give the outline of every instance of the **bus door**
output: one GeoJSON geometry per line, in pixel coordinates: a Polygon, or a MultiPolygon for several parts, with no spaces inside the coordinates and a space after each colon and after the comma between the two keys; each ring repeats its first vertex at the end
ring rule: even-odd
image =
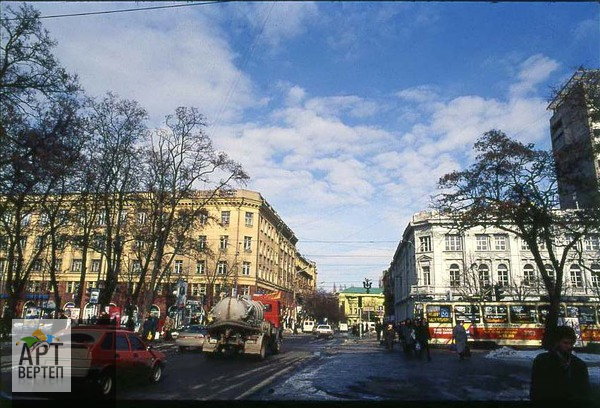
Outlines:
{"type": "Polygon", "coordinates": [[[463,320],[463,325],[468,335],[468,339],[479,340],[480,333],[481,327],[480,325],[481,321],[481,310],[479,305],[471,304],[458,304],[454,306],[454,319],[455,323],[459,320],[463,320]]]}
{"type": "Polygon", "coordinates": [[[587,304],[589,305],[566,305],[566,315],[570,318],[577,318],[578,320],[579,329],[581,336],[582,346],[586,346],[590,342],[600,342],[600,333],[596,313],[596,306],[587,304]]]}
{"type": "Polygon", "coordinates": [[[425,304],[425,317],[428,323],[431,337],[431,344],[450,344],[452,336],[452,306],[449,304],[425,304]]]}
{"type": "Polygon", "coordinates": [[[537,321],[536,313],[536,308],[534,304],[511,304],[509,307],[509,311],[510,327],[511,331],[508,336],[514,335],[513,340],[515,345],[520,345],[535,346],[539,345],[543,336],[543,329],[537,321]]]}

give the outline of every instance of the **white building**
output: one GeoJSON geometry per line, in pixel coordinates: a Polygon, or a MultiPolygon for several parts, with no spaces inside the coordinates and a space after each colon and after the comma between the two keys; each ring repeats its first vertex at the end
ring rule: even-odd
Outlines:
{"type": "MultiPolygon", "coordinates": [[[[496,290],[500,290],[504,300],[538,300],[546,295],[536,264],[526,244],[516,236],[495,228],[476,227],[462,234],[453,229],[449,219],[440,216],[434,212],[423,211],[415,214],[403,233],[402,241],[398,245],[389,269],[390,280],[394,288],[394,312],[396,320],[402,320],[413,315],[415,300],[435,299],[458,300],[478,297],[490,300],[496,300],[496,290]]],[[[600,296],[600,235],[593,235],[585,238],[580,244],[583,255],[581,261],[574,253],[570,253],[565,268],[563,291],[565,297],[580,300],[597,300],[600,296]]],[[[552,276],[552,267],[548,263],[547,268],[552,276]]]]}

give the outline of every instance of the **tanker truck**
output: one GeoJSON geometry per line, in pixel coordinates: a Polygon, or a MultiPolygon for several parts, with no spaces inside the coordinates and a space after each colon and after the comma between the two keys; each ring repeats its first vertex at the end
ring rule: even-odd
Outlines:
{"type": "Polygon", "coordinates": [[[213,320],[207,327],[207,333],[203,347],[203,354],[207,357],[225,354],[240,354],[258,357],[262,361],[268,353],[276,354],[281,351],[282,336],[281,323],[281,302],[275,295],[265,295],[254,295],[252,299],[242,296],[227,296],[219,301],[212,310],[213,320]]]}

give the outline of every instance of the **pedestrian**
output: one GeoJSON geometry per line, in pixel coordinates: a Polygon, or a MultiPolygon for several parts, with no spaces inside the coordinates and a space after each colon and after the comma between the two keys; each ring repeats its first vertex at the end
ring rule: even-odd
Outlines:
{"type": "Polygon", "coordinates": [[[166,316],[163,324],[164,338],[167,341],[172,340],[172,337],[171,332],[173,329],[174,323],[173,325],[174,321],[168,314],[166,316]]]}
{"type": "Polygon", "coordinates": [[[569,326],[557,326],[551,339],[551,346],[548,351],[540,354],[533,360],[530,390],[530,397],[531,401],[548,400],[576,400],[585,401],[590,399],[590,383],[588,369],[586,363],[571,352],[576,341],[576,335],[574,329],[569,326]]]}
{"type": "Polygon", "coordinates": [[[148,342],[152,342],[155,336],[155,331],[156,329],[153,316],[149,313],[148,312],[146,319],[143,324],[142,335],[143,339],[147,340],[148,342]]]}
{"type": "Polygon", "coordinates": [[[414,350],[416,353],[416,336],[414,323],[412,319],[407,319],[406,327],[405,332],[405,338],[407,346],[407,354],[411,354],[414,350]]]}
{"type": "Polygon", "coordinates": [[[432,360],[431,359],[429,345],[429,341],[431,338],[427,322],[423,319],[418,319],[415,330],[415,334],[418,350],[418,355],[419,359],[422,359],[424,353],[426,353],[428,362],[432,360]]]}
{"type": "Polygon", "coordinates": [[[467,334],[465,329],[463,325],[464,320],[457,320],[456,326],[454,328],[452,334],[452,340],[455,346],[455,350],[458,355],[460,360],[464,360],[465,355],[467,346],[467,334]]]}
{"type": "Polygon", "coordinates": [[[395,331],[392,323],[391,322],[387,324],[387,325],[384,332],[384,337],[386,350],[390,351],[394,351],[393,350],[395,335],[395,331]]]}
{"type": "Polygon", "coordinates": [[[382,323],[378,320],[377,319],[375,326],[375,328],[377,336],[377,341],[380,342],[381,342],[382,333],[383,327],[382,323]]]}

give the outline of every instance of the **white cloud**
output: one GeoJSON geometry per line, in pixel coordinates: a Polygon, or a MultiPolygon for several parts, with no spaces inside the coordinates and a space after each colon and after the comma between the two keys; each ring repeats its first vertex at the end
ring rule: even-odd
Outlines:
{"type": "Polygon", "coordinates": [[[574,32],[574,37],[576,41],[583,41],[587,42],[594,38],[598,38],[599,32],[600,22],[597,17],[596,19],[588,19],[581,22],[575,27],[574,32]]]}
{"type": "Polygon", "coordinates": [[[560,66],[557,62],[541,54],[537,54],[530,57],[521,64],[518,76],[518,82],[510,87],[510,94],[514,97],[525,96],[534,91],[536,86],[547,79],[551,73],[555,71],[560,66]]]}

